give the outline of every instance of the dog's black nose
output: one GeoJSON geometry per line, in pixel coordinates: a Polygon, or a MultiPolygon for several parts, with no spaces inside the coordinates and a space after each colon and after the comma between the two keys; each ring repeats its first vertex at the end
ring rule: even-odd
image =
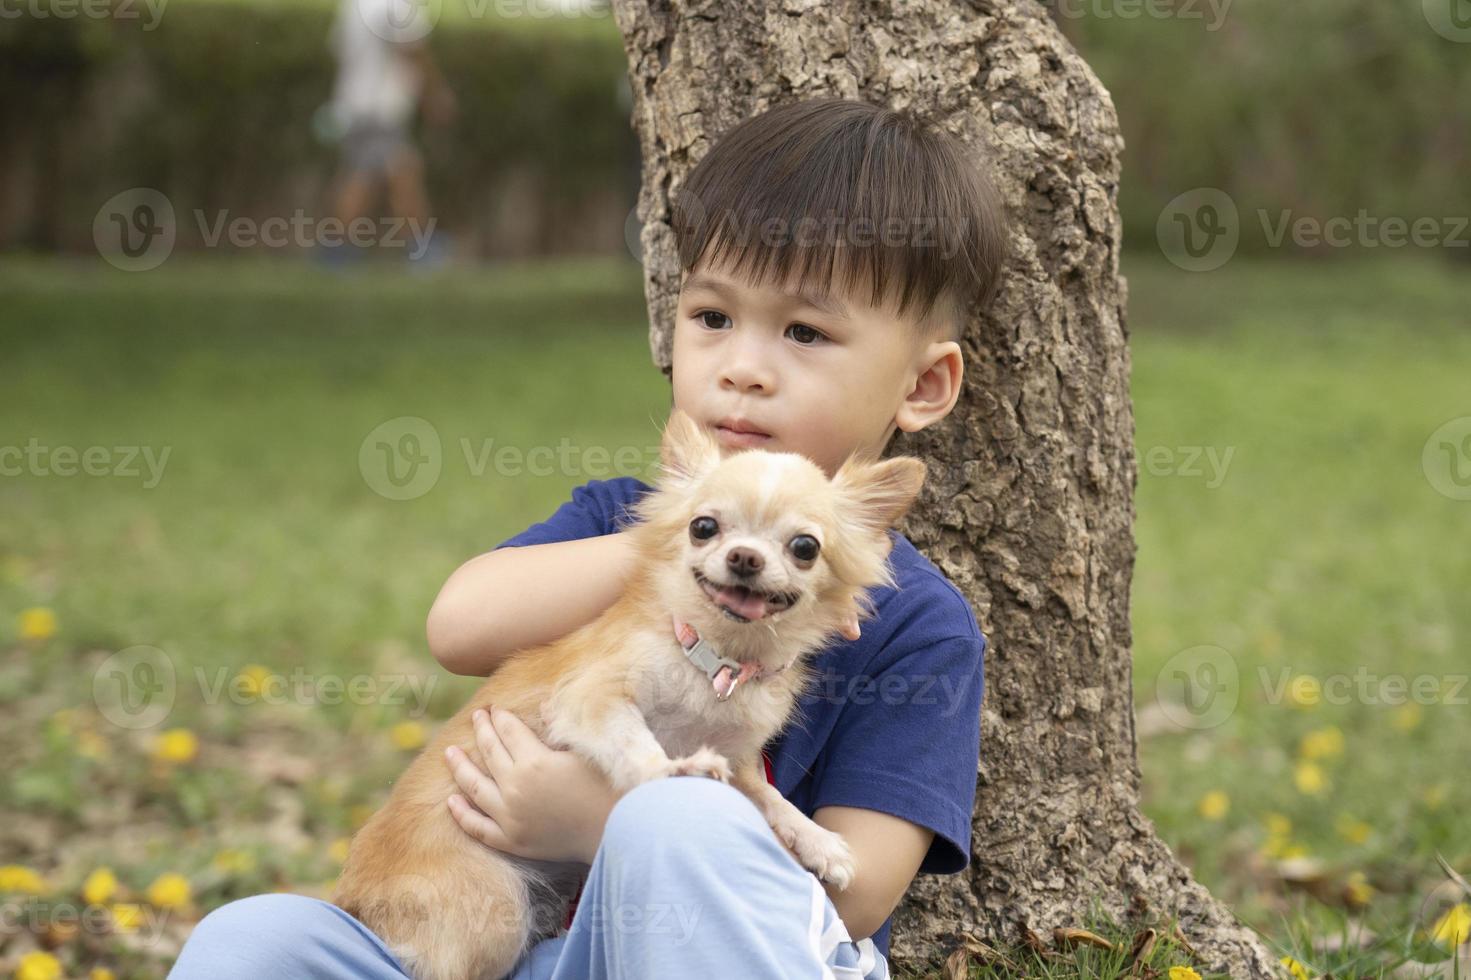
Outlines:
{"type": "Polygon", "coordinates": [[[726,558],[729,569],[736,575],[742,577],[748,577],[761,571],[764,565],[764,560],[758,552],[746,547],[735,547],[728,552],[726,558]]]}

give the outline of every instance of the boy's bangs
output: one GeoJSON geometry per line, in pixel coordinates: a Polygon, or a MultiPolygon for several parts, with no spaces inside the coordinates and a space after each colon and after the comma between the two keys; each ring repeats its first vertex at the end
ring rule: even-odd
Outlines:
{"type": "Polygon", "coordinates": [[[990,300],[1000,262],[1003,218],[997,197],[955,141],[929,129],[915,116],[851,100],[821,99],[783,105],[740,123],[723,136],[689,175],[673,202],[673,225],[683,272],[703,263],[724,268],[757,284],[800,285],[803,292],[842,293],[935,330],[944,320],[955,324],[964,307],[974,300],[990,300]]]}

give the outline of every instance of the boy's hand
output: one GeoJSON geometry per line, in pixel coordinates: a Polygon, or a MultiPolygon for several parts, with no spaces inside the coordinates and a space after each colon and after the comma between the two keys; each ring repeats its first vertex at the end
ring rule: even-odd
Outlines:
{"type": "Polygon", "coordinates": [[[846,639],[850,641],[857,641],[860,637],[860,630],[858,620],[855,615],[846,620],[840,629],[840,633],[846,639]]]}
{"type": "Polygon", "coordinates": [[[488,768],[484,772],[458,747],[447,748],[446,757],[461,793],[450,796],[448,806],[458,825],[475,840],[504,852],[532,860],[593,862],[609,812],[620,797],[603,773],[576,753],[551,749],[515,714],[495,707],[492,718],[480,709],[472,715],[477,747],[488,768]]]}

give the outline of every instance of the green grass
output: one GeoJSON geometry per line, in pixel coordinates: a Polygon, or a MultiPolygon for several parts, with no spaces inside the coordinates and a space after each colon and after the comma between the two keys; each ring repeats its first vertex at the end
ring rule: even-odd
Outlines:
{"type": "MultiPolygon", "coordinates": [[[[416,719],[411,704],[274,705],[203,696],[194,669],[382,677],[433,679],[428,719],[447,716],[476,685],[440,672],[423,646],[424,613],[454,567],[546,514],[592,471],[584,466],[537,477],[474,467],[463,451],[599,446],[648,454],[668,405],[667,385],[651,365],[638,267],[618,260],[515,265],[415,279],[386,266],[337,277],[305,265],[177,259],[150,273],[125,275],[98,264],[9,258],[0,269],[5,386],[0,387],[0,446],[144,447],[170,456],[156,488],[126,476],[0,476],[0,707],[10,718],[0,742],[15,771],[0,787],[0,811],[39,829],[0,837],[0,862],[33,865],[69,894],[92,867],[110,863],[133,894],[166,870],[189,874],[196,895],[175,926],[228,898],[277,887],[316,889],[336,868],[326,849],[351,829],[409,757],[391,742],[392,725],[416,719]],[[179,767],[152,762],[150,734],[110,726],[93,704],[93,675],[112,652],[141,644],[162,651],[181,681],[166,724],[199,734],[200,759],[179,767]],[[439,482],[412,500],[388,500],[359,450],[379,424],[409,415],[429,421],[441,441],[439,482]],[[29,607],[54,609],[60,629],[50,640],[22,641],[16,619],[29,607]],[[256,857],[248,872],[210,867],[227,846],[256,857]]],[[[1133,386],[1141,462],[1133,607],[1136,699],[1142,718],[1157,717],[1155,680],[1181,650],[1219,646],[1235,665],[1239,703],[1218,726],[1141,737],[1146,810],[1204,883],[1310,969],[1370,973],[1424,948],[1421,906],[1441,874],[1434,855],[1471,872],[1471,792],[1464,774],[1471,715],[1465,705],[1426,704],[1417,715],[1360,700],[1301,708],[1267,698],[1280,670],[1296,675],[1465,676],[1471,578],[1465,547],[1471,504],[1441,496],[1420,469],[1425,440],[1442,422],[1471,414],[1470,353],[1461,273],[1425,263],[1258,264],[1239,260],[1207,276],[1130,258],[1133,386]],[[1303,735],[1334,727],[1343,747],[1319,761],[1328,789],[1308,796],[1293,785],[1303,735]],[[1365,962],[1322,945],[1353,921],[1381,940],[1365,962]],[[1300,885],[1285,883],[1279,856],[1293,846],[1319,863],[1300,885]],[[1233,454],[1219,481],[1180,465],[1196,450],[1233,454]],[[1356,871],[1375,889],[1365,912],[1349,916],[1342,889],[1356,871]],[[1227,812],[1213,821],[1196,809],[1208,791],[1226,793],[1227,812]],[[1269,842],[1267,814],[1288,818],[1291,831],[1269,842]],[[1349,819],[1369,828],[1362,841],[1345,839],[1349,819]]],[[[83,942],[67,962],[154,974],[155,959],[83,942]]],[[[1036,975],[1111,975],[1096,958],[1032,963],[1036,975]]]]}

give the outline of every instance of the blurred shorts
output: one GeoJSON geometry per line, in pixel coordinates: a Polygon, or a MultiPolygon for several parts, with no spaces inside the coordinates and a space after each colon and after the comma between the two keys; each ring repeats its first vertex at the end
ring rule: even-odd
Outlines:
{"type": "Polygon", "coordinates": [[[363,120],[351,123],[344,134],[342,142],[343,163],[346,169],[353,172],[384,173],[400,153],[411,148],[405,125],[363,120]]]}

